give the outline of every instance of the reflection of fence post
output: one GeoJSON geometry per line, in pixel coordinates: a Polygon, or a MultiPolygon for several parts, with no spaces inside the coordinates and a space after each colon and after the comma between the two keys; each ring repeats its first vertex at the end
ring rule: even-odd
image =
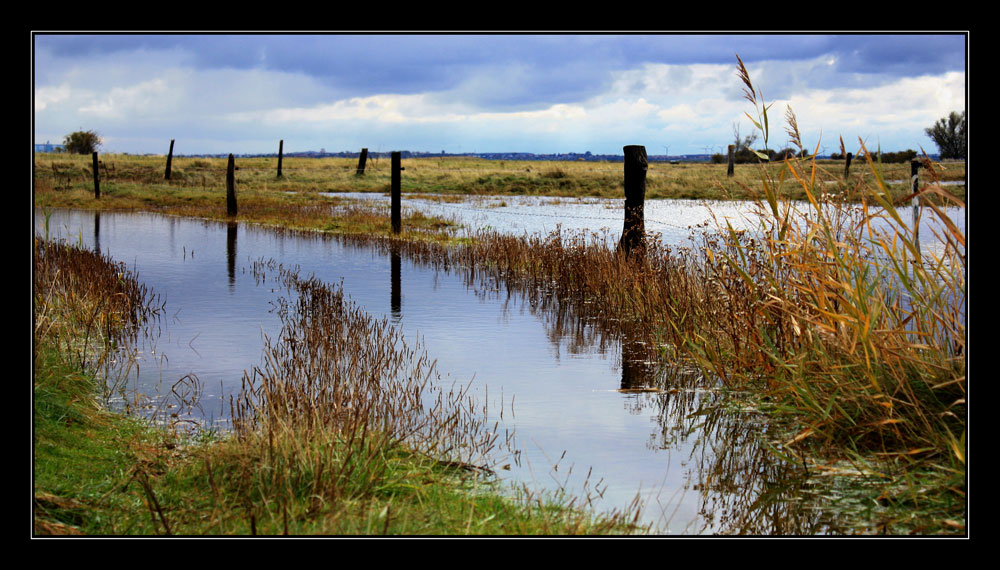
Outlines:
{"type": "Polygon", "coordinates": [[[644,201],[648,163],[645,146],[637,145],[624,146],[624,187],[625,197],[623,229],[618,248],[627,254],[640,247],[644,247],[644,201]]]}
{"type": "Polygon", "coordinates": [[[391,264],[391,294],[390,305],[393,318],[398,322],[401,316],[401,258],[400,247],[398,243],[393,243],[391,246],[390,256],[391,264]]]}
{"type": "Polygon", "coordinates": [[[94,151],[92,154],[93,172],[94,187],[94,191],[95,199],[100,199],[99,169],[99,165],[98,152],[94,151]]]}
{"type": "Polygon", "coordinates": [[[229,154],[228,161],[226,178],[227,196],[227,214],[234,217],[237,213],[237,204],[235,190],[235,162],[233,154],[229,154]]]}
{"type": "Polygon", "coordinates": [[[363,147],[360,154],[356,174],[359,175],[363,175],[365,171],[368,149],[363,147]]]}
{"type": "Polygon", "coordinates": [[[846,155],[845,160],[844,179],[847,180],[849,176],[849,170],[852,160],[853,154],[849,152],[846,155]]]}
{"type": "Polygon", "coordinates": [[[283,148],[283,140],[279,140],[279,149],[277,167],[277,178],[282,178],[282,170],[283,148]]]}
{"type": "Polygon", "coordinates": [[[734,153],[734,145],[728,145],[728,159],[727,176],[731,177],[734,176],[734,164],[735,160],[734,153]]]}
{"type": "Polygon", "coordinates": [[[172,154],[174,146],[174,139],[171,139],[165,170],[165,179],[170,181],[171,175],[172,154]]]}
{"type": "Polygon", "coordinates": [[[920,253],[919,232],[919,198],[917,195],[919,188],[919,183],[918,170],[921,165],[920,160],[911,160],[911,189],[913,196],[911,200],[912,211],[913,229],[914,240],[918,258],[920,253]]]}
{"type": "Polygon", "coordinates": [[[396,234],[401,233],[401,152],[395,151],[391,153],[391,216],[392,232],[396,234]]]}
{"type": "Polygon", "coordinates": [[[237,238],[238,224],[234,221],[227,222],[227,233],[226,252],[227,264],[228,282],[231,290],[235,285],[235,271],[237,247],[237,238]]]}

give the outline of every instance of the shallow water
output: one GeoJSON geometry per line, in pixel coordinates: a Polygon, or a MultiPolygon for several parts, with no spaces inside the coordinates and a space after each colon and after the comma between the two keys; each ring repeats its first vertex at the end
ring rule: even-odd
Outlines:
{"type": "MultiPolygon", "coordinates": [[[[450,202],[440,196],[421,194],[403,194],[402,208],[451,220],[462,226],[454,231],[460,236],[486,227],[517,235],[542,233],[546,234],[558,230],[570,232],[586,232],[610,245],[616,244],[621,234],[623,223],[623,201],[619,199],[595,198],[564,198],[533,196],[490,196],[466,197],[458,202],[450,202]]],[[[671,246],[688,247],[700,245],[696,238],[703,232],[730,227],[735,231],[757,231],[758,209],[749,201],[703,201],[663,199],[645,201],[644,212],[646,232],[659,235],[660,241],[671,246]]],[[[947,235],[947,229],[927,208],[919,215],[919,231],[921,250],[926,255],[940,255],[943,250],[941,236],[947,235]]],[[[335,193],[327,194],[389,208],[389,195],[375,193],[335,193]]],[[[966,231],[966,208],[948,207],[942,209],[963,235],[966,231]]],[[[870,227],[875,231],[886,231],[890,226],[881,210],[870,208],[868,214],[874,216],[870,227]]],[[[895,211],[904,225],[913,227],[914,212],[911,206],[899,206],[895,211]]],[[[795,202],[793,206],[801,212],[808,213],[812,210],[807,202],[795,202]]],[[[860,220],[861,210],[855,206],[854,215],[860,220]]]]}
{"type": "MultiPolygon", "coordinates": [[[[682,390],[672,393],[622,392],[618,389],[642,382],[649,369],[622,362],[622,339],[607,337],[596,329],[567,324],[517,295],[403,259],[394,269],[390,256],[341,241],[275,233],[243,224],[227,224],[154,215],[56,211],[47,222],[36,209],[35,233],[82,243],[127,264],[165,303],[166,315],[158,337],[145,342],[135,385],[151,397],[150,407],[169,419],[226,423],[229,396],[239,391],[244,371],[260,364],[265,336],[276,337],[280,327],[273,303],[284,292],[257,284],[249,268],[254,261],[269,258],[335,285],[342,283],[344,293],[371,315],[388,317],[408,336],[420,339],[446,381],[472,384],[474,397],[484,402],[499,431],[515,433],[518,451],[499,474],[534,489],[564,489],[571,494],[589,496],[598,510],[624,509],[638,493],[644,502],[643,519],[666,533],[711,533],[750,528],[759,533],[808,533],[829,531],[819,514],[795,518],[795,528],[783,528],[787,518],[748,509],[760,492],[771,491],[792,467],[776,463],[749,435],[764,428],[753,416],[721,412],[718,393],[707,390],[682,390]],[[197,408],[180,407],[170,389],[179,379],[194,376],[203,391],[197,408]]],[[[545,198],[516,205],[457,204],[467,210],[463,223],[499,227],[517,233],[549,230],[583,228],[607,221],[607,239],[615,240],[615,213],[604,200],[572,201],[572,211],[545,198]],[[556,219],[548,209],[559,207],[556,219]]],[[[704,205],[647,204],[647,229],[658,219],[677,243],[687,239],[691,227],[709,220],[704,205]]],[[[452,205],[417,199],[404,202],[409,207],[424,201],[427,213],[452,205]]]]}

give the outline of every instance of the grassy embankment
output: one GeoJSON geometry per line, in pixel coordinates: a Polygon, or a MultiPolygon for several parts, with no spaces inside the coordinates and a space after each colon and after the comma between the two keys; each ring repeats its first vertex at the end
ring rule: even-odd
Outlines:
{"type": "Polygon", "coordinates": [[[117,380],[111,361],[125,357],[138,334],[155,325],[164,307],[120,264],[68,244],[34,241],[34,528],[36,534],[150,535],[465,534],[614,534],[640,532],[621,514],[598,518],[572,507],[572,498],[502,495],[481,462],[498,443],[472,411],[472,404],[460,387],[447,391],[429,383],[434,367],[418,347],[407,348],[385,322],[376,322],[344,300],[340,292],[265,263],[254,268],[259,279],[274,279],[299,294],[281,309],[285,334],[267,348],[267,364],[245,378],[245,389],[235,406],[234,433],[225,435],[206,433],[185,436],[106,409],[104,399],[117,380]]]}

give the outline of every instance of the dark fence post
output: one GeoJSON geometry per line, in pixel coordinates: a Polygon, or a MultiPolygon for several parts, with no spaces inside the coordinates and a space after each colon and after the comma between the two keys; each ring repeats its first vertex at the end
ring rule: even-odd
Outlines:
{"type": "Polygon", "coordinates": [[[171,176],[172,153],[174,146],[174,139],[171,139],[167,160],[166,164],[165,175],[165,180],[170,180],[171,176]]]}
{"type": "Polygon", "coordinates": [[[364,175],[365,169],[367,159],[368,149],[363,147],[360,154],[356,175],[364,175]]]}
{"type": "Polygon", "coordinates": [[[734,164],[735,160],[734,151],[734,145],[728,145],[728,159],[727,176],[732,177],[734,176],[734,164]]]}
{"type": "Polygon", "coordinates": [[[235,162],[233,154],[229,154],[228,161],[226,178],[227,196],[227,214],[234,217],[237,213],[237,205],[235,189],[235,162]]]}
{"type": "Polygon", "coordinates": [[[845,159],[844,180],[848,179],[849,175],[849,170],[853,157],[853,153],[847,152],[845,159]]]}
{"type": "Polygon", "coordinates": [[[100,199],[99,167],[98,152],[94,151],[92,154],[93,172],[94,187],[94,191],[95,199],[100,199]]]}
{"type": "Polygon", "coordinates": [[[920,200],[916,193],[919,191],[919,181],[918,170],[922,163],[918,160],[911,160],[911,189],[913,196],[911,200],[912,212],[913,230],[914,240],[918,257],[920,253],[919,232],[919,206],[920,200]]]}
{"type": "Polygon", "coordinates": [[[391,216],[392,232],[396,234],[401,233],[401,152],[395,151],[391,153],[391,216]]]}
{"type": "Polygon", "coordinates": [[[624,146],[624,188],[625,196],[623,232],[618,247],[627,254],[638,248],[644,247],[644,201],[648,163],[645,146],[637,145],[624,146]]]}
{"type": "Polygon", "coordinates": [[[283,140],[279,140],[279,149],[277,167],[277,178],[282,178],[282,170],[283,148],[283,140]]]}

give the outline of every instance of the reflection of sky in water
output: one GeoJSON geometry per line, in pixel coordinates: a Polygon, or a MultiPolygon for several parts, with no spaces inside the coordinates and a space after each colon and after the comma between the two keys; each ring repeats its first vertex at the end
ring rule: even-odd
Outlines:
{"type": "MultiPolygon", "coordinates": [[[[683,527],[698,517],[697,493],[682,491],[689,475],[676,458],[694,454],[693,442],[680,441],[666,452],[649,443],[656,428],[655,407],[636,405],[645,396],[616,393],[622,379],[617,344],[585,348],[547,328],[542,317],[518,297],[481,287],[468,288],[460,275],[435,272],[404,259],[400,265],[400,312],[393,316],[390,257],[332,240],[302,239],[239,226],[231,240],[224,224],[144,214],[101,213],[98,226],[93,212],[55,212],[50,221],[49,235],[95,248],[130,267],[166,303],[160,338],[143,345],[138,382],[147,390],[170,397],[171,386],[185,375],[195,374],[205,390],[197,414],[214,420],[228,413],[228,396],[239,391],[244,370],[261,365],[264,335],[277,339],[280,323],[272,304],[283,291],[271,282],[258,287],[250,271],[252,261],[271,258],[287,267],[299,266],[303,275],[313,274],[331,285],[343,283],[345,294],[376,318],[387,317],[396,322],[410,341],[419,337],[445,383],[473,384],[472,394],[480,401],[488,399],[491,418],[498,421],[503,406],[503,418],[498,430],[513,429],[521,456],[509,460],[512,470],[501,474],[548,490],[564,485],[571,494],[584,488],[589,467],[591,487],[600,480],[604,496],[596,505],[601,509],[624,508],[639,490],[660,497],[683,527]]],[[[36,213],[36,233],[44,233],[43,217],[36,213]]],[[[647,516],[656,521],[655,503],[647,516]]]]}
{"type": "MultiPolygon", "coordinates": [[[[640,489],[647,504],[647,520],[669,519],[672,533],[700,526],[701,495],[691,487],[706,456],[729,445],[685,418],[704,404],[702,398],[616,392],[623,380],[618,342],[600,342],[588,347],[554,329],[539,312],[517,297],[480,285],[469,288],[459,275],[436,272],[403,259],[400,268],[399,312],[393,312],[390,257],[332,240],[306,239],[240,226],[228,233],[225,224],[143,214],[101,214],[97,225],[93,212],[56,212],[50,220],[49,235],[95,248],[130,267],[166,304],[161,337],[145,348],[139,383],[168,395],[171,385],[185,375],[194,373],[204,387],[201,415],[215,419],[228,413],[228,396],[239,391],[244,370],[260,365],[264,334],[276,339],[280,325],[272,304],[283,292],[276,286],[258,286],[250,273],[250,262],[268,258],[334,285],[343,283],[344,293],[376,318],[390,317],[410,339],[419,338],[446,382],[473,383],[473,395],[488,399],[493,421],[504,415],[498,430],[515,429],[517,447],[523,451],[519,462],[512,461],[511,478],[548,489],[564,486],[572,495],[599,481],[604,497],[594,504],[601,509],[624,508],[640,489]]],[[[608,228],[608,240],[617,241],[623,211],[608,199],[488,198],[459,204],[407,199],[403,206],[459,218],[466,225],[523,233],[554,231],[558,222],[564,230],[608,228]]],[[[680,244],[687,240],[691,227],[711,220],[708,208],[695,202],[647,201],[647,230],[663,232],[665,241],[680,244]]],[[[732,203],[714,203],[717,216],[730,216],[737,229],[741,214],[732,203]]],[[[36,211],[35,233],[44,232],[44,218],[36,211]]],[[[739,426],[730,418],[715,423],[739,426]]]]}

